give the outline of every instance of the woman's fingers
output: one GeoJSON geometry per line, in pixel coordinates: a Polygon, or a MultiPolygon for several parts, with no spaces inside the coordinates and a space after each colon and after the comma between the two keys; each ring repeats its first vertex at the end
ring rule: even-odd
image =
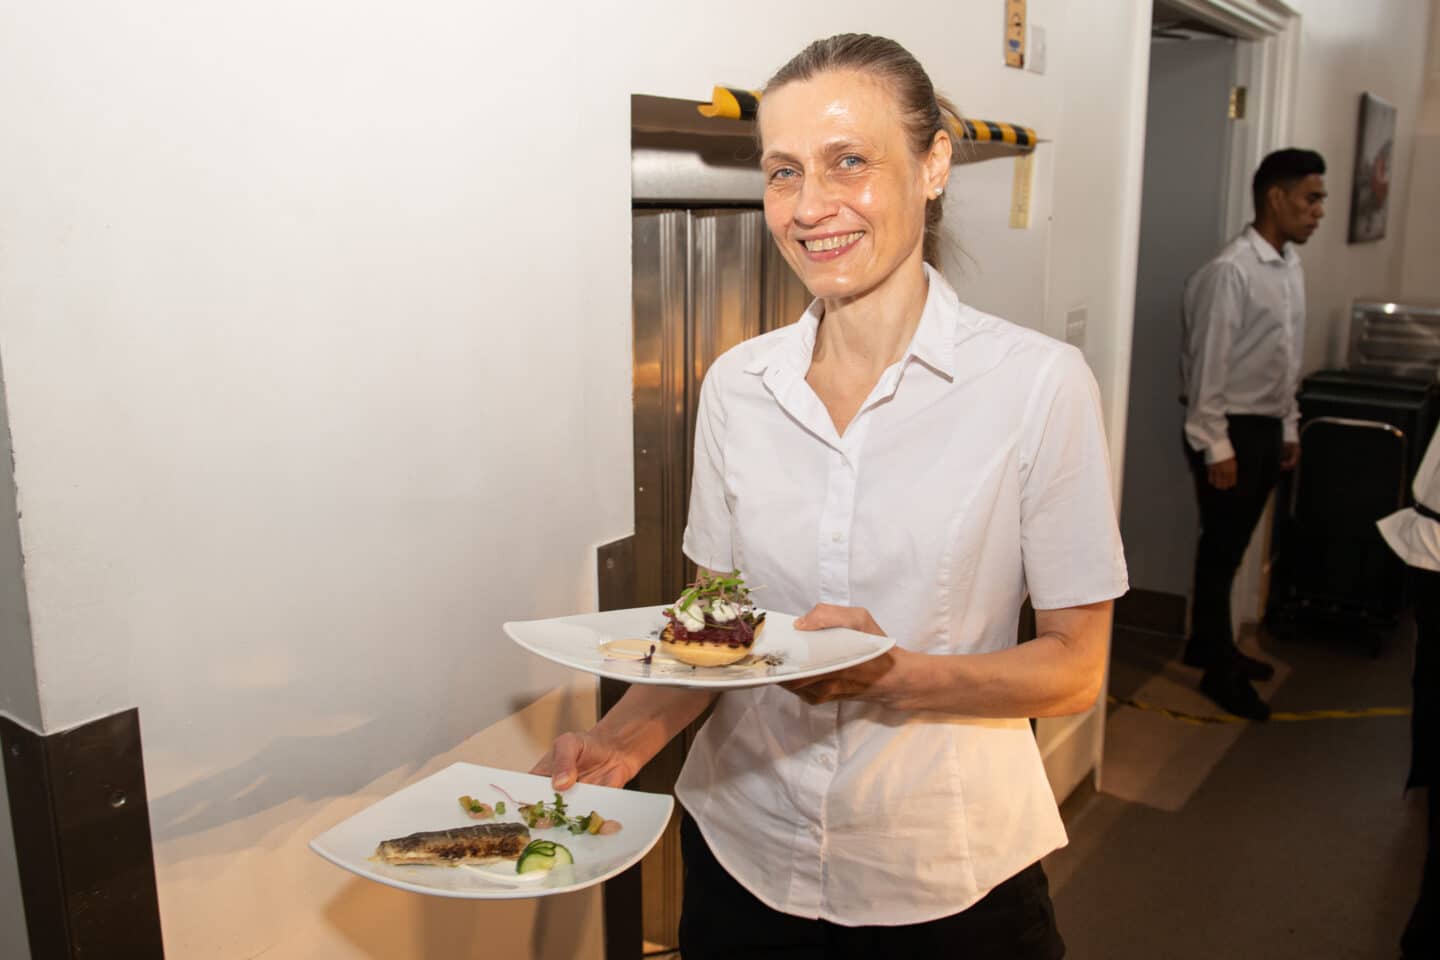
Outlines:
{"type": "Polygon", "coordinates": [[[850,607],[827,604],[818,604],[794,622],[796,629],[810,631],[838,627],[842,627],[881,636],[885,635],[868,610],[861,607],[850,607]]]}
{"type": "Polygon", "coordinates": [[[552,785],[555,790],[562,791],[569,789],[578,780],[580,758],[584,748],[583,740],[574,733],[564,733],[556,740],[549,754],[533,772],[541,775],[550,774],[552,781],[552,785]]]}
{"type": "Polygon", "coordinates": [[[814,705],[825,702],[832,698],[831,694],[834,683],[831,679],[823,676],[801,680],[788,682],[782,684],[785,688],[796,695],[809,704],[814,705]]]}

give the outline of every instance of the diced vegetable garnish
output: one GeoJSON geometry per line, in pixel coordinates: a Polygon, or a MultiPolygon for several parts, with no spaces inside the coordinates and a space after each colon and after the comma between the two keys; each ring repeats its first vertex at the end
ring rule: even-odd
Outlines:
{"type": "MultiPolygon", "coordinates": [[[[556,792],[554,802],[548,804],[543,801],[533,804],[519,804],[518,811],[523,820],[533,829],[565,828],[573,834],[611,834],[621,829],[617,822],[607,820],[597,812],[593,811],[586,815],[570,816],[563,796],[556,792]]],[[[497,805],[497,812],[503,813],[502,805],[497,805]]]]}
{"type": "Polygon", "coordinates": [[[489,805],[476,800],[467,795],[459,798],[460,807],[473,819],[489,819],[495,815],[495,810],[489,805]]]}

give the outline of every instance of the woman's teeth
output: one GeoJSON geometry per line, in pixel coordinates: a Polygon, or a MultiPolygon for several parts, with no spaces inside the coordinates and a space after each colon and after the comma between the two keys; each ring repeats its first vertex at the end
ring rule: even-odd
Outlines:
{"type": "Polygon", "coordinates": [[[812,252],[822,252],[840,248],[848,245],[856,241],[862,236],[864,232],[856,232],[849,234],[804,241],[805,248],[812,252]]]}

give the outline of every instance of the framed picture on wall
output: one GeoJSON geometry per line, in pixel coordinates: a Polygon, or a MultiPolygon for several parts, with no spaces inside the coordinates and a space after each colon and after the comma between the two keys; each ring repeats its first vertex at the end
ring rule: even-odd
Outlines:
{"type": "Polygon", "coordinates": [[[1355,167],[1349,223],[1348,242],[1353,243],[1376,241],[1385,236],[1393,159],[1396,122],[1396,109],[1390,104],[1368,92],[1361,96],[1355,167]]]}

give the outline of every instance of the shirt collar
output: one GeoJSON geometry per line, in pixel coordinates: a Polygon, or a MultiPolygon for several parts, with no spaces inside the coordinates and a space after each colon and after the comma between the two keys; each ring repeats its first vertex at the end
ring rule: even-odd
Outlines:
{"type": "Polygon", "coordinates": [[[1263,262],[1276,262],[1289,263],[1297,259],[1292,244],[1286,243],[1282,252],[1278,252],[1258,231],[1252,223],[1246,227],[1245,234],[1259,258],[1263,262]]]}
{"type": "MultiPolygon", "coordinates": [[[[905,360],[914,359],[947,379],[953,380],[955,375],[954,358],[957,337],[958,297],[943,276],[928,263],[923,265],[928,282],[928,292],[919,323],[906,352],[905,360]]],[[[759,354],[745,369],[746,373],[760,374],[771,368],[782,369],[803,376],[811,364],[818,329],[824,313],[824,302],[817,298],[810,305],[797,323],[790,327],[770,349],[759,354]]]]}

